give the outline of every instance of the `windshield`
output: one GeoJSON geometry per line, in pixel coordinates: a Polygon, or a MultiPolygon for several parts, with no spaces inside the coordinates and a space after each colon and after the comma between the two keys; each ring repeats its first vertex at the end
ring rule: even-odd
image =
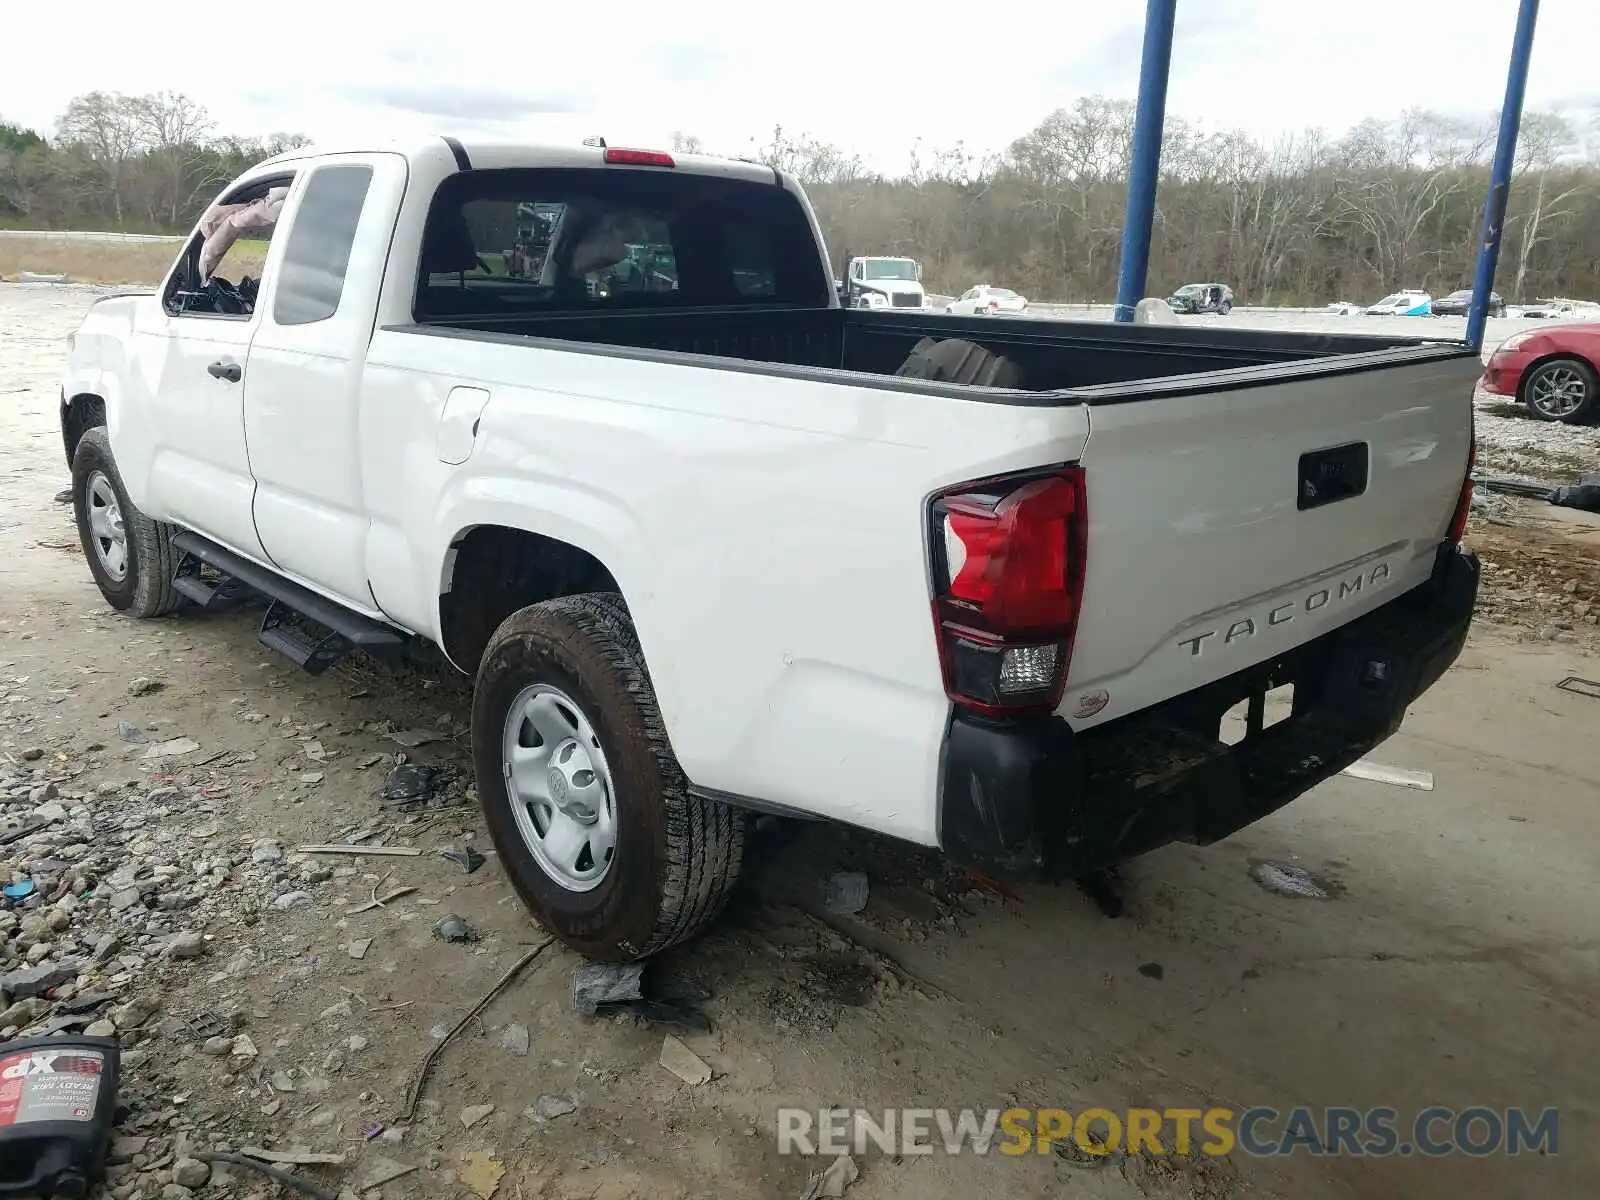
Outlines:
{"type": "Polygon", "coordinates": [[[910,260],[898,259],[866,259],[865,264],[865,278],[877,280],[897,280],[914,281],[916,277],[916,264],[910,260]]]}
{"type": "Polygon", "coordinates": [[[1184,285],[1177,290],[1175,295],[1185,297],[1198,296],[1203,294],[1206,290],[1204,285],[1184,285]]]}
{"type": "Polygon", "coordinates": [[[1448,300],[1459,300],[1463,301],[1471,299],[1471,292],[1466,290],[1461,290],[1449,294],[1446,298],[1448,300]]]}
{"type": "Polygon", "coordinates": [[[1387,307],[1399,304],[1403,298],[1400,294],[1390,294],[1377,302],[1371,307],[1387,307]]]}

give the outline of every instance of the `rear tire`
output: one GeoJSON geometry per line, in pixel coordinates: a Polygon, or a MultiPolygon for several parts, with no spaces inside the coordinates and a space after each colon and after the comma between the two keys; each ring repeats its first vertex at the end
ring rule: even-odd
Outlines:
{"type": "Polygon", "coordinates": [[[146,516],[131,503],[113,457],[106,428],[100,425],[84,432],[74,451],[72,496],[80,541],[96,584],[110,607],[141,619],[166,615],[176,609],[181,599],[175,588],[177,555],[171,543],[174,527],[146,516]]]}
{"type": "Polygon", "coordinates": [[[925,336],[916,345],[896,372],[896,376],[968,385],[1002,388],[1022,388],[1022,372],[1016,363],[1004,357],[993,354],[975,343],[962,339],[937,340],[925,336]]]}
{"type": "Polygon", "coordinates": [[[509,616],[489,641],[478,672],[471,719],[474,767],[487,826],[510,881],[539,922],[567,946],[592,960],[637,961],[693,937],[718,914],[738,880],[747,822],[741,811],[693,795],[670,747],[636,635],[620,596],[613,593],[587,593],[535,604],[509,616]],[[557,764],[574,762],[563,740],[539,757],[551,740],[539,729],[525,739],[520,714],[529,697],[555,697],[585,769],[572,776],[570,787],[539,784],[540,771],[553,782],[557,764]],[[549,840],[556,820],[566,818],[584,826],[574,837],[590,839],[565,871],[549,840]],[[597,775],[603,800],[574,814],[535,793],[568,802],[597,775]],[[533,754],[521,772],[511,766],[518,754],[533,754]]]}
{"type": "Polygon", "coordinates": [[[1594,368],[1583,360],[1573,357],[1561,357],[1544,361],[1527,373],[1522,382],[1520,398],[1530,413],[1538,419],[1576,425],[1594,420],[1597,408],[1597,392],[1600,388],[1594,368]]]}

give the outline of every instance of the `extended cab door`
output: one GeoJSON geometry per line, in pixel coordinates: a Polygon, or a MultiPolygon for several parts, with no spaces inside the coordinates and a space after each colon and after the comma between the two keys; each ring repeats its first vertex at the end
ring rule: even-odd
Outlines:
{"type": "Polygon", "coordinates": [[[321,157],[299,182],[286,210],[283,257],[253,345],[244,422],[256,487],[253,518],[269,557],[283,572],[370,615],[380,615],[366,578],[366,543],[369,521],[362,478],[360,384],[398,205],[406,181],[406,160],[395,153],[321,157]]]}
{"type": "MultiPolygon", "coordinates": [[[[244,411],[250,349],[261,320],[260,307],[239,299],[249,294],[252,274],[266,279],[274,269],[276,238],[268,243],[265,261],[256,266],[262,243],[249,238],[235,242],[213,272],[214,283],[204,290],[198,286],[198,260],[202,239],[195,234],[163,289],[158,322],[138,335],[151,341],[156,353],[150,357],[149,429],[114,429],[115,436],[130,443],[129,459],[148,456],[149,470],[143,505],[151,515],[193,529],[259,561],[266,558],[252,516],[254,484],[245,440],[244,411]],[[131,443],[148,439],[137,454],[131,443]]],[[[241,194],[227,197],[229,204],[251,199],[288,178],[257,181],[241,194]]]]}

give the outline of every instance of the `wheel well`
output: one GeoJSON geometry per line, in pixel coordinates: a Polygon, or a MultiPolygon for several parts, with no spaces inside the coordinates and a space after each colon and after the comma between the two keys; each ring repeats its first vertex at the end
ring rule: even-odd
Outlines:
{"type": "Polygon", "coordinates": [[[474,673],[485,647],[499,625],[511,614],[531,604],[590,591],[621,591],[613,575],[598,559],[579,547],[542,535],[502,526],[478,526],[457,537],[451,548],[452,558],[440,597],[440,625],[443,648],[459,669],[474,673]]]}
{"type": "Polygon", "coordinates": [[[81,394],[70,399],[62,418],[62,435],[67,462],[70,467],[74,457],[77,444],[88,429],[106,425],[105,399],[92,394],[81,394]]]}

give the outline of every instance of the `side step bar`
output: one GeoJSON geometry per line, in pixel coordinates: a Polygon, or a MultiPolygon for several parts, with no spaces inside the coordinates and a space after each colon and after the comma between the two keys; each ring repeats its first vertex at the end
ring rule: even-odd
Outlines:
{"type": "Polygon", "coordinates": [[[281,653],[312,674],[321,674],[356,648],[380,656],[402,653],[408,639],[401,631],[353,611],[189,531],[181,531],[171,541],[180,554],[175,583],[176,590],[204,611],[224,611],[238,607],[256,594],[269,600],[259,633],[260,642],[281,653]],[[201,567],[209,568],[222,578],[215,583],[201,577],[201,567]]]}

